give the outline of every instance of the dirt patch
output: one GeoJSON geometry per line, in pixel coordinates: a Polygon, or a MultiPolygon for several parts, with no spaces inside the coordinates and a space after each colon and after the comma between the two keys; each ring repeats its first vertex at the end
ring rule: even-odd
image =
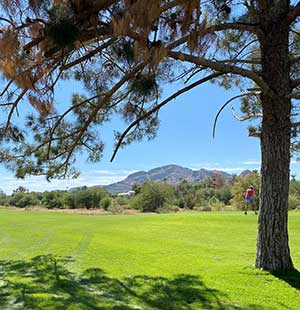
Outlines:
{"type": "MultiPolygon", "coordinates": [[[[51,212],[63,213],[72,214],[93,215],[108,215],[115,214],[117,213],[115,213],[106,211],[102,209],[50,209],[38,207],[21,208],[7,207],[0,207],[1,209],[5,210],[9,210],[22,212],[25,211],[29,212],[30,211],[51,212]]],[[[122,212],[116,214],[138,214],[142,212],[139,211],[134,209],[125,209],[122,212]]]]}

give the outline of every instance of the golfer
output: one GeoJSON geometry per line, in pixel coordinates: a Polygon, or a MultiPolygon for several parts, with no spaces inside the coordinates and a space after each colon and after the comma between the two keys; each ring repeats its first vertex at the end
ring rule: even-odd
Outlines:
{"type": "Polygon", "coordinates": [[[249,186],[247,190],[246,189],[245,200],[245,210],[244,214],[247,215],[248,207],[250,210],[250,207],[253,208],[255,214],[257,214],[257,212],[254,207],[253,202],[254,190],[253,186],[249,186]]]}

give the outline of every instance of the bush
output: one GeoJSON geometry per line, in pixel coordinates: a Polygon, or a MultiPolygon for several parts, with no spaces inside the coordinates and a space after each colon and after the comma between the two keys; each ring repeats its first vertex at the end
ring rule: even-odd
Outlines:
{"type": "Polygon", "coordinates": [[[42,200],[42,204],[46,206],[48,209],[59,208],[63,208],[63,193],[58,191],[54,191],[50,192],[46,192],[42,200]]]}
{"type": "Polygon", "coordinates": [[[199,197],[198,199],[197,197],[197,201],[194,207],[193,206],[193,210],[198,210],[199,208],[203,208],[208,207],[208,201],[203,198],[199,197]]]}
{"type": "Polygon", "coordinates": [[[111,203],[107,210],[108,211],[112,213],[113,214],[122,214],[124,210],[123,207],[117,204],[113,203],[111,203]]]}
{"type": "Polygon", "coordinates": [[[136,209],[140,210],[143,212],[156,212],[160,209],[164,207],[167,203],[171,204],[175,199],[174,187],[171,185],[163,183],[148,182],[141,185],[141,192],[130,200],[130,207],[136,209]]]}
{"type": "Polygon", "coordinates": [[[124,197],[123,196],[115,198],[116,203],[121,206],[127,206],[129,203],[130,198],[128,197],[124,197]]]}
{"type": "Polygon", "coordinates": [[[211,207],[207,205],[208,206],[199,207],[195,207],[194,210],[197,211],[212,211],[212,208],[211,207]]]}
{"type": "Polygon", "coordinates": [[[76,202],[76,198],[74,194],[69,192],[66,192],[63,196],[62,200],[63,202],[63,208],[68,209],[66,208],[72,209],[76,209],[77,207],[76,202]]]}
{"type": "Polygon", "coordinates": [[[9,203],[9,197],[4,194],[0,193],[0,206],[7,206],[9,203]]]}
{"type": "Polygon", "coordinates": [[[28,193],[22,192],[18,192],[14,194],[13,194],[9,200],[9,205],[10,205],[21,208],[25,208],[25,207],[37,205],[39,202],[34,195],[28,193]]]}
{"type": "Polygon", "coordinates": [[[169,204],[165,204],[163,207],[158,209],[157,212],[159,213],[163,213],[176,212],[180,211],[180,208],[176,205],[169,204]]]}
{"type": "Polygon", "coordinates": [[[216,211],[220,211],[224,209],[225,205],[223,202],[219,201],[216,197],[212,197],[209,201],[209,203],[208,204],[211,209],[216,211]]]}
{"type": "Polygon", "coordinates": [[[290,194],[288,200],[288,206],[290,210],[298,209],[300,206],[300,197],[297,196],[293,194],[290,194]]]}
{"type": "Polygon", "coordinates": [[[132,209],[143,211],[143,209],[144,199],[142,195],[139,194],[135,196],[129,203],[129,207],[132,209]]]}
{"type": "Polygon", "coordinates": [[[228,205],[232,197],[232,194],[230,188],[227,186],[216,190],[215,189],[215,194],[214,194],[217,199],[222,202],[226,205],[228,205]]]}
{"type": "Polygon", "coordinates": [[[111,197],[110,199],[107,195],[107,197],[105,197],[100,200],[99,207],[107,211],[109,208],[112,202],[111,197]]]}
{"type": "Polygon", "coordinates": [[[108,194],[104,189],[100,188],[82,188],[72,192],[64,193],[63,201],[64,207],[71,208],[71,209],[80,208],[85,208],[89,209],[94,208],[100,208],[100,201],[104,198],[108,196],[108,194]]]}

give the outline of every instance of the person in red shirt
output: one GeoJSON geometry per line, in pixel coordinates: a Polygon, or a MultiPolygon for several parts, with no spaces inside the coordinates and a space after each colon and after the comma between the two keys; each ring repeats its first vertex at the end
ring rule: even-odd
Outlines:
{"type": "MultiPolygon", "coordinates": [[[[249,207],[253,208],[254,190],[253,186],[249,186],[247,190],[246,189],[245,200],[246,205],[245,206],[245,210],[244,214],[247,215],[248,207],[249,207]]],[[[257,211],[254,209],[255,214],[257,214],[257,211]]]]}

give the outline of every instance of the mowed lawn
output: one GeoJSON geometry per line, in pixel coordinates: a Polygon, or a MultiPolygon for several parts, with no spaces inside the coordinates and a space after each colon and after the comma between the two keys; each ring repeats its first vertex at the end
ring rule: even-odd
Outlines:
{"type": "MultiPolygon", "coordinates": [[[[258,310],[262,309],[295,310],[300,309],[300,273],[294,272],[288,275],[275,276],[254,268],[257,221],[257,217],[252,214],[244,215],[240,212],[179,213],[175,214],[151,215],[147,214],[131,215],[97,216],[44,212],[0,210],[0,310],[41,309],[78,310],[95,309],[108,310],[159,309],[164,310],[233,309],[258,310]]],[[[300,254],[300,213],[294,212],[290,214],[289,224],[291,252],[295,266],[299,270],[300,254]]]]}

